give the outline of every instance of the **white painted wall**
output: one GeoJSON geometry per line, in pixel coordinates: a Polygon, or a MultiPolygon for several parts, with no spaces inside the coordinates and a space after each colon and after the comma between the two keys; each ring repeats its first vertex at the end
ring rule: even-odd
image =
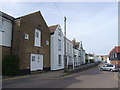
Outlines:
{"type": "Polygon", "coordinates": [[[80,49],[80,58],[81,64],[85,64],[85,50],[80,49]]]}
{"type": "Polygon", "coordinates": [[[110,64],[111,64],[111,62],[107,56],[107,63],[110,64]]]}
{"type": "Polygon", "coordinates": [[[11,40],[12,36],[11,38],[12,34],[12,22],[11,21],[6,19],[2,17],[0,17],[0,19],[3,19],[1,20],[0,21],[1,25],[3,22],[3,27],[4,28],[0,29],[0,45],[3,46],[11,47],[11,40]]]}
{"type": "Polygon", "coordinates": [[[61,32],[61,36],[58,35],[58,34],[60,30],[58,29],[61,29],[59,25],[52,36],[51,34],[51,70],[57,70],[65,68],[64,67],[64,37],[62,31],[61,32]],[[60,67],[58,64],[58,55],[61,55],[62,57],[62,64],[60,67]],[[58,39],[62,40],[61,41],[61,46],[62,44],[61,48],[61,51],[58,50],[58,39]]]}
{"type": "Polygon", "coordinates": [[[96,55],[94,55],[94,59],[96,63],[97,62],[99,61],[99,57],[96,55]]]}
{"type": "Polygon", "coordinates": [[[73,45],[71,41],[67,39],[66,40],[66,49],[67,61],[67,65],[70,64],[68,65],[73,65],[74,64],[74,60],[73,55],[74,57],[73,50],[73,45]]]}
{"type": "Polygon", "coordinates": [[[81,64],[81,63],[79,55],[79,50],[74,48],[74,53],[75,57],[74,58],[75,66],[80,66],[81,64]]]}

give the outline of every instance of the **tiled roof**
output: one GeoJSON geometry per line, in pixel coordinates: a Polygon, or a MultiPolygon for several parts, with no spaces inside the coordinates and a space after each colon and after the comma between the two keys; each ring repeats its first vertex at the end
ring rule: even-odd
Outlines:
{"type": "Polygon", "coordinates": [[[58,24],[56,25],[49,26],[50,31],[51,33],[55,32],[56,28],[60,25],[58,24]]]}

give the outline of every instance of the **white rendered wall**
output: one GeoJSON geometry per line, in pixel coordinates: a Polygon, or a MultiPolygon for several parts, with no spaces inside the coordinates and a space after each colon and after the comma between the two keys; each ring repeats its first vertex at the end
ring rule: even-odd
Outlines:
{"type": "Polygon", "coordinates": [[[67,60],[67,66],[69,64],[73,64],[74,62],[74,60],[73,55],[74,57],[73,52],[73,45],[71,41],[67,39],[66,40],[66,48],[67,60]],[[68,45],[69,45],[69,46],[68,47],[68,45]],[[69,49],[69,50],[68,51],[68,49],[69,49]]]}
{"type": "Polygon", "coordinates": [[[80,50],[74,49],[74,55],[77,57],[73,58],[76,60],[74,60],[75,64],[75,66],[80,66],[81,60],[80,62],[79,51],[80,50]]]}
{"type": "MultiPolygon", "coordinates": [[[[11,47],[11,43],[12,29],[12,22],[8,20],[3,18],[3,27],[4,28],[0,29],[0,46],[4,46],[11,47]]],[[[0,16],[0,18],[1,18],[1,17],[0,16]]]]}
{"type": "Polygon", "coordinates": [[[55,31],[53,35],[51,35],[51,70],[55,70],[64,69],[64,37],[62,31],[61,32],[61,36],[58,35],[59,30],[60,26],[59,25],[56,31],[55,31]],[[60,67],[58,64],[58,55],[61,55],[62,57],[62,64],[60,67]],[[61,46],[62,44],[61,48],[61,51],[58,50],[58,39],[62,40],[61,41],[61,46]]]}

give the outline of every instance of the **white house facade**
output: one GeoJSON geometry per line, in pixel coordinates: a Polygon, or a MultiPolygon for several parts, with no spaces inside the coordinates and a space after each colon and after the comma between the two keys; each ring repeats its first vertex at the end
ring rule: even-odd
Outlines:
{"type": "Polygon", "coordinates": [[[81,62],[79,63],[84,64],[86,63],[85,60],[85,49],[84,51],[82,43],[81,41],[79,45],[80,55],[80,60],[81,62]]]}
{"type": "Polygon", "coordinates": [[[71,40],[70,42],[70,40],[66,38],[66,49],[67,61],[67,65],[73,65],[74,67],[73,63],[74,65],[74,60],[73,55],[74,57],[73,50],[73,45],[71,40]]]}
{"type": "Polygon", "coordinates": [[[80,66],[81,64],[80,58],[80,54],[78,53],[80,53],[79,49],[74,48],[74,66],[80,66]]]}
{"type": "Polygon", "coordinates": [[[51,70],[57,70],[64,69],[64,38],[60,25],[54,25],[49,27],[51,34],[51,70]]]}
{"type": "Polygon", "coordinates": [[[0,12],[2,13],[2,17],[0,14],[0,46],[2,46],[11,47],[11,43],[12,33],[13,22],[12,21],[13,18],[11,16],[5,15],[7,14],[0,12]]]}
{"type": "Polygon", "coordinates": [[[6,55],[10,55],[11,53],[11,47],[12,37],[12,33],[13,23],[14,17],[8,15],[0,11],[0,50],[1,54],[0,52],[0,57],[4,58],[6,55]]]}

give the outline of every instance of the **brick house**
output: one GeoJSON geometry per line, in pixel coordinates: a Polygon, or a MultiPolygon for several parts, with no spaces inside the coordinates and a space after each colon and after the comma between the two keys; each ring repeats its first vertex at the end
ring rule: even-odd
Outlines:
{"type": "Polygon", "coordinates": [[[112,65],[113,64],[118,64],[120,67],[120,46],[118,46],[114,47],[110,52],[109,55],[109,59],[112,65]]]}
{"type": "Polygon", "coordinates": [[[20,60],[20,70],[24,72],[34,71],[41,70],[50,70],[50,32],[48,27],[45,21],[40,12],[40,11],[33,13],[17,18],[14,20],[13,35],[12,48],[12,52],[13,54],[17,54],[20,60]]]}

